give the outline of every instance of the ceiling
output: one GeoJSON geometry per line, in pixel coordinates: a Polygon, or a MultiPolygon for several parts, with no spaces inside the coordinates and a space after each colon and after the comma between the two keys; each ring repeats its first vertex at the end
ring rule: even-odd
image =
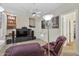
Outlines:
{"type": "Polygon", "coordinates": [[[0,5],[6,10],[10,11],[15,14],[20,14],[31,15],[33,13],[31,12],[37,11],[41,12],[41,15],[49,14],[53,14],[54,10],[64,4],[62,3],[1,3],[0,5]]]}

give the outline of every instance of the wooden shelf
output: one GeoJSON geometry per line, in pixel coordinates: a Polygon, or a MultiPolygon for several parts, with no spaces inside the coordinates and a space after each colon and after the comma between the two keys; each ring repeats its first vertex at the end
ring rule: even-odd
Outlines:
{"type": "Polygon", "coordinates": [[[16,29],[16,16],[7,15],[7,29],[16,29]]]}

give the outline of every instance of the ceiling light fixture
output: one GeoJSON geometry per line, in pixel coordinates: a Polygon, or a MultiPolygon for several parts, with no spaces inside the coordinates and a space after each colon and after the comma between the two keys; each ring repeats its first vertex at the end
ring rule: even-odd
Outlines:
{"type": "Polygon", "coordinates": [[[35,3],[33,4],[34,6],[32,13],[32,16],[40,16],[41,10],[40,12],[38,8],[37,8],[35,3]]]}
{"type": "Polygon", "coordinates": [[[5,9],[0,6],[0,12],[3,12],[4,10],[5,9]]]}
{"type": "Polygon", "coordinates": [[[44,14],[43,19],[47,21],[50,20],[51,20],[52,17],[55,17],[51,14],[47,14],[49,15],[45,15],[44,14]]]}

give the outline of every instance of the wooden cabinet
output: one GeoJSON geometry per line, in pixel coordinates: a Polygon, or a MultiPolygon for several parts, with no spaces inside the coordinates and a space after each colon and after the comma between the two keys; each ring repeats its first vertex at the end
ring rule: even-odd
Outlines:
{"type": "Polygon", "coordinates": [[[16,29],[16,16],[7,15],[7,29],[16,29]]]}

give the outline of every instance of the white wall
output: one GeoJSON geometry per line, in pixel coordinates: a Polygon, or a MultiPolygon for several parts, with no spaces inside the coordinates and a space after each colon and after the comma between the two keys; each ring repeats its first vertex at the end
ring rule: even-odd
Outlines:
{"type": "Polygon", "coordinates": [[[4,47],[6,43],[5,36],[5,31],[6,33],[5,28],[5,21],[4,17],[5,19],[4,14],[2,11],[1,16],[2,14],[2,20],[0,17],[1,22],[2,21],[0,25],[1,25],[0,32],[0,50],[4,47]]]}
{"type": "Polygon", "coordinates": [[[5,40],[5,21],[4,17],[5,19],[4,14],[2,11],[1,14],[2,15],[0,19],[1,21],[1,22],[0,26],[1,24],[0,32],[0,40],[3,39],[1,40],[5,40]],[[3,19],[1,19],[1,18],[2,18],[3,19]]]}
{"type": "MultiPolygon", "coordinates": [[[[36,37],[45,41],[47,41],[48,35],[47,29],[41,29],[41,18],[37,17],[36,22],[35,35],[36,37]],[[45,36],[41,37],[41,35],[42,34],[45,36]]],[[[61,28],[55,29],[51,28],[53,29],[49,29],[49,34],[50,38],[49,36],[50,41],[55,41],[56,39],[60,34],[60,29],[61,28]]],[[[60,25],[58,26],[60,27],[60,25]]],[[[59,24],[60,24],[60,23],[59,22],[59,24]]]]}
{"type": "Polygon", "coordinates": [[[76,39],[75,44],[76,42],[76,52],[79,56],[79,8],[76,13],[76,39]]]}
{"type": "MultiPolygon", "coordinates": [[[[34,30],[35,36],[39,39],[41,39],[47,41],[47,36],[48,38],[47,33],[47,29],[41,29],[41,17],[35,17],[36,21],[35,20],[36,26],[35,28],[30,28],[34,30]],[[41,35],[42,34],[45,36],[41,37],[41,35]]],[[[16,19],[17,24],[17,28],[21,28],[21,27],[25,26],[29,28],[29,21],[28,16],[21,14],[18,15],[17,13],[17,21],[16,19]]],[[[59,24],[59,28],[57,29],[50,29],[50,41],[55,41],[58,36],[59,36],[61,32],[60,31],[60,26],[59,24]]],[[[60,24],[60,21],[59,23],[60,24]]]]}
{"type": "Polygon", "coordinates": [[[55,9],[53,13],[55,15],[59,15],[66,14],[72,12],[77,9],[79,8],[79,4],[77,3],[66,3],[64,4],[58,8],[55,9]]]}
{"type": "Polygon", "coordinates": [[[19,28],[24,27],[24,26],[28,27],[29,24],[27,23],[29,23],[28,16],[27,16],[24,14],[16,14],[16,27],[19,28]]]}

